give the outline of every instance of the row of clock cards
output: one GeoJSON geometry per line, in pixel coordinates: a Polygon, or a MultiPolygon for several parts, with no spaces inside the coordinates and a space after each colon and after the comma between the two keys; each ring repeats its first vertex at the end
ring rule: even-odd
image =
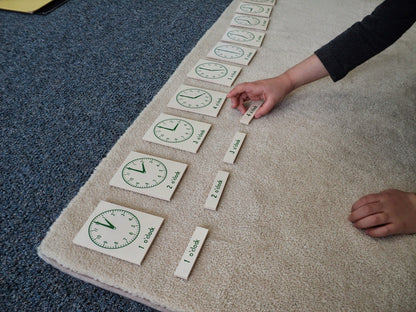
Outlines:
{"type": "MultiPolygon", "coordinates": [[[[238,5],[235,13],[231,20],[229,27],[223,35],[221,39],[209,52],[205,58],[198,61],[187,75],[190,78],[225,86],[231,87],[242,70],[242,66],[248,66],[256,54],[257,50],[262,44],[270,21],[270,17],[276,0],[245,0],[238,5]]],[[[182,85],[177,92],[175,97],[169,102],[168,106],[170,107],[216,117],[224,102],[226,94],[210,90],[182,85]]],[[[263,102],[256,102],[251,104],[245,115],[241,118],[240,122],[244,124],[248,125],[263,102]]]]}
{"type": "MultiPolygon", "coordinates": [[[[140,265],[157,234],[164,220],[160,217],[104,201],[101,201],[72,241],[76,244],[132,263],[140,265]]],[[[201,59],[188,74],[188,77],[231,87],[242,68],[236,65],[248,65],[256,53],[256,48],[261,47],[275,0],[247,0],[240,3],[227,31],[207,56],[211,60],[201,59]]],[[[151,155],[131,151],[110,181],[111,186],[164,200],[170,201],[186,170],[187,164],[151,155]]],[[[144,135],[143,140],[189,152],[196,153],[210,130],[211,124],[190,119],[161,113],[144,135]]],[[[168,103],[168,107],[213,117],[217,117],[226,99],[226,93],[182,84],[168,103]]],[[[188,278],[208,233],[208,229],[197,226],[173,275],[184,279],[188,278]]],[[[205,203],[205,209],[216,210],[229,175],[227,171],[219,170],[215,178],[205,203]]],[[[233,164],[247,134],[237,131],[225,154],[223,162],[233,164]]],[[[261,106],[262,102],[253,102],[239,122],[249,124],[257,109],[261,106]]]]}

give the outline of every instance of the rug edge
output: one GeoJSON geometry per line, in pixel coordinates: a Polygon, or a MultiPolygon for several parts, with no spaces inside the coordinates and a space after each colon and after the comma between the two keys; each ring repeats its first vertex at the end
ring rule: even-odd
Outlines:
{"type": "Polygon", "coordinates": [[[141,297],[135,296],[116,287],[111,286],[94,279],[82,274],[80,274],[60,264],[55,260],[49,257],[42,253],[41,246],[37,247],[37,255],[46,263],[51,266],[65,274],[69,275],[75,278],[110,292],[112,292],[137,302],[153,309],[155,309],[161,312],[175,312],[172,310],[168,310],[167,308],[150,301],[141,297]]]}

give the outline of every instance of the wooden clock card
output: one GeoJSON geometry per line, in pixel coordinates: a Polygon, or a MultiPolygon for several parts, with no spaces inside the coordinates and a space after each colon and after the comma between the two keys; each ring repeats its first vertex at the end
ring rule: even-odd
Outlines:
{"type": "Polygon", "coordinates": [[[221,63],[214,61],[205,60],[201,59],[197,63],[192,70],[188,73],[188,77],[200,80],[214,83],[227,86],[231,86],[237,77],[241,70],[241,67],[233,66],[226,64],[221,63]]]}
{"type": "Polygon", "coordinates": [[[163,218],[107,202],[101,201],[73,240],[73,243],[114,257],[140,265],[158,232],[164,220],[163,218]]]}
{"type": "Polygon", "coordinates": [[[271,14],[273,6],[264,5],[252,3],[241,2],[236,10],[236,13],[247,14],[263,17],[265,17],[269,18],[271,14]]]}
{"type": "Polygon", "coordinates": [[[269,22],[269,18],[255,16],[239,14],[235,14],[230,24],[232,26],[244,27],[259,30],[263,30],[263,31],[267,30],[267,29],[269,22]]]}
{"type": "Polygon", "coordinates": [[[205,89],[198,87],[194,87],[186,85],[182,85],[176,92],[169,102],[168,107],[177,109],[196,113],[213,117],[217,117],[226,99],[226,93],[205,89]]]}
{"type": "Polygon", "coordinates": [[[217,59],[242,65],[248,65],[256,53],[256,49],[250,48],[228,43],[218,42],[214,47],[207,56],[211,58],[217,59]]]}
{"type": "Polygon", "coordinates": [[[145,134],[143,138],[146,141],[152,142],[182,150],[194,153],[197,152],[208,132],[211,126],[210,124],[189,119],[166,114],[162,113],[155,121],[145,134]]]}
{"type": "Polygon", "coordinates": [[[242,44],[255,47],[259,47],[261,46],[265,36],[264,32],[238,28],[231,27],[227,29],[221,40],[226,42],[230,42],[240,44],[242,44]]]}
{"type": "Polygon", "coordinates": [[[111,180],[109,185],[138,193],[151,196],[160,199],[170,201],[170,200],[180,181],[188,165],[178,162],[169,160],[154,156],[135,152],[131,152],[111,180]]]}
{"type": "Polygon", "coordinates": [[[263,5],[274,6],[276,4],[276,0],[244,0],[245,2],[259,4],[263,5]]]}

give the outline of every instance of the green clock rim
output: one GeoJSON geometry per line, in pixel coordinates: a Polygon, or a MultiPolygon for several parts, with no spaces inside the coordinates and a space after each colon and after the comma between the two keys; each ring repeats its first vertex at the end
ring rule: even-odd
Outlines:
{"type": "Polygon", "coordinates": [[[176,100],[178,104],[184,107],[189,108],[198,109],[203,108],[211,104],[213,99],[212,95],[210,93],[205,90],[197,88],[189,88],[187,89],[181,90],[176,96],[176,100]],[[189,91],[190,90],[199,90],[205,92],[210,98],[210,102],[207,104],[203,106],[197,107],[193,107],[184,105],[179,101],[178,97],[181,93],[185,91],[189,91]]]}
{"type": "Polygon", "coordinates": [[[207,63],[203,63],[198,65],[195,69],[196,74],[201,77],[211,79],[219,79],[224,77],[228,74],[228,70],[224,65],[217,63],[213,62],[209,62],[207,63]],[[197,70],[200,66],[207,65],[211,65],[209,64],[213,65],[217,65],[218,67],[218,65],[224,68],[225,72],[224,75],[220,76],[221,77],[210,78],[202,76],[197,72],[197,70]]]}
{"type": "Polygon", "coordinates": [[[234,45],[229,44],[225,44],[220,46],[219,46],[214,49],[214,53],[218,56],[221,57],[223,57],[219,55],[216,51],[217,49],[221,47],[228,46],[236,47],[242,51],[242,54],[236,57],[228,57],[230,58],[225,57],[223,58],[232,59],[242,58],[240,57],[244,56],[244,50],[241,48],[234,45]]]}
{"type": "Polygon", "coordinates": [[[111,250],[123,248],[130,245],[132,243],[136,240],[139,235],[141,230],[141,226],[140,221],[134,214],[126,210],[122,209],[111,209],[104,211],[95,216],[91,221],[88,228],[88,233],[89,237],[93,243],[101,248],[108,249],[113,249],[111,250]],[[93,239],[91,236],[91,233],[90,233],[93,222],[96,218],[104,214],[112,212],[113,211],[120,211],[125,212],[132,216],[136,219],[138,225],[138,229],[133,239],[129,240],[129,242],[123,245],[115,247],[106,247],[99,244],[95,241],[93,239]]]}
{"type": "Polygon", "coordinates": [[[162,120],[156,124],[153,128],[153,132],[156,137],[162,141],[168,143],[180,143],[185,141],[192,137],[192,136],[194,133],[194,128],[191,123],[183,119],[177,118],[168,118],[170,119],[166,119],[162,120]],[[160,123],[167,121],[169,121],[170,120],[175,120],[182,121],[186,123],[191,127],[192,131],[192,132],[188,138],[180,140],[173,142],[167,141],[161,138],[156,134],[155,129],[160,123]]]}
{"type": "Polygon", "coordinates": [[[164,163],[154,158],[147,157],[143,157],[141,158],[137,158],[128,162],[123,168],[122,171],[122,177],[125,182],[129,185],[135,188],[142,189],[149,189],[155,187],[159,185],[166,179],[168,170],[167,169],[164,163]],[[156,161],[162,165],[164,167],[165,171],[165,175],[161,181],[151,186],[146,186],[142,187],[133,185],[127,181],[124,177],[123,173],[125,168],[131,163],[138,160],[145,160],[143,159],[148,159],[156,161]]]}
{"type": "Polygon", "coordinates": [[[232,30],[228,32],[227,33],[227,37],[233,40],[235,40],[241,42],[248,42],[253,40],[254,38],[255,40],[255,35],[249,31],[243,30],[237,29],[239,30],[232,30]],[[243,33],[248,33],[250,35],[250,39],[244,40],[240,40],[230,37],[230,34],[234,35],[236,32],[243,33]]]}

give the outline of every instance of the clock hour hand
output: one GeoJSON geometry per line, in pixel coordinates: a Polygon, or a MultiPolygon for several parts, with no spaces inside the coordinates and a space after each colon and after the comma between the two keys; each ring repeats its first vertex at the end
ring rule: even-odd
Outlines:
{"type": "Polygon", "coordinates": [[[116,229],[116,228],[108,219],[104,218],[104,219],[106,222],[106,224],[96,221],[94,221],[95,224],[110,228],[111,229],[116,229]]]}
{"type": "Polygon", "coordinates": [[[248,19],[240,18],[240,21],[247,22],[250,26],[252,24],[250,20],[248,19]]]}
{"type": "Polygon", "coordinates": [[[126,169],[134,171],[141,173],[146,173],[145,166],[144,168],[144,164],[142,161],[142,170],[134,169],[136,168],[127,167],[126,169]]]}
{"type": "Polygon", "coordinates": [[[202,67],[199,68],[204,70],[211,71],[220,71],[223,69],[213,69],[202,67]]]}
{"type": "Polygon", "coordinates": [[[227,52],[233,54],[240,54],[237,52],[223,49],[217,49],[217,51],[227,52]]]}
{"type": "Polygon", "coordinates": [[[194,97],[184,95],[180,95],[180,96],[185,98],[196,99],[203,95],[205,93],[202,93],[194,97]]]}
{"type": "Polygon", "coordinates": [[[239,34],[233,34],[233,36],[237,37],[241,37],[247,40],[248,38],[249,40],[249,38],[243,35],[239,34]]]}
{"type": "Polygon", "coordinates": [[[169,128],[161,126],[158,126],[158,128],[160,128],[170,131],[175,131],[177,128],[179,124],[178,122],[174,128],[169,128]]]}

